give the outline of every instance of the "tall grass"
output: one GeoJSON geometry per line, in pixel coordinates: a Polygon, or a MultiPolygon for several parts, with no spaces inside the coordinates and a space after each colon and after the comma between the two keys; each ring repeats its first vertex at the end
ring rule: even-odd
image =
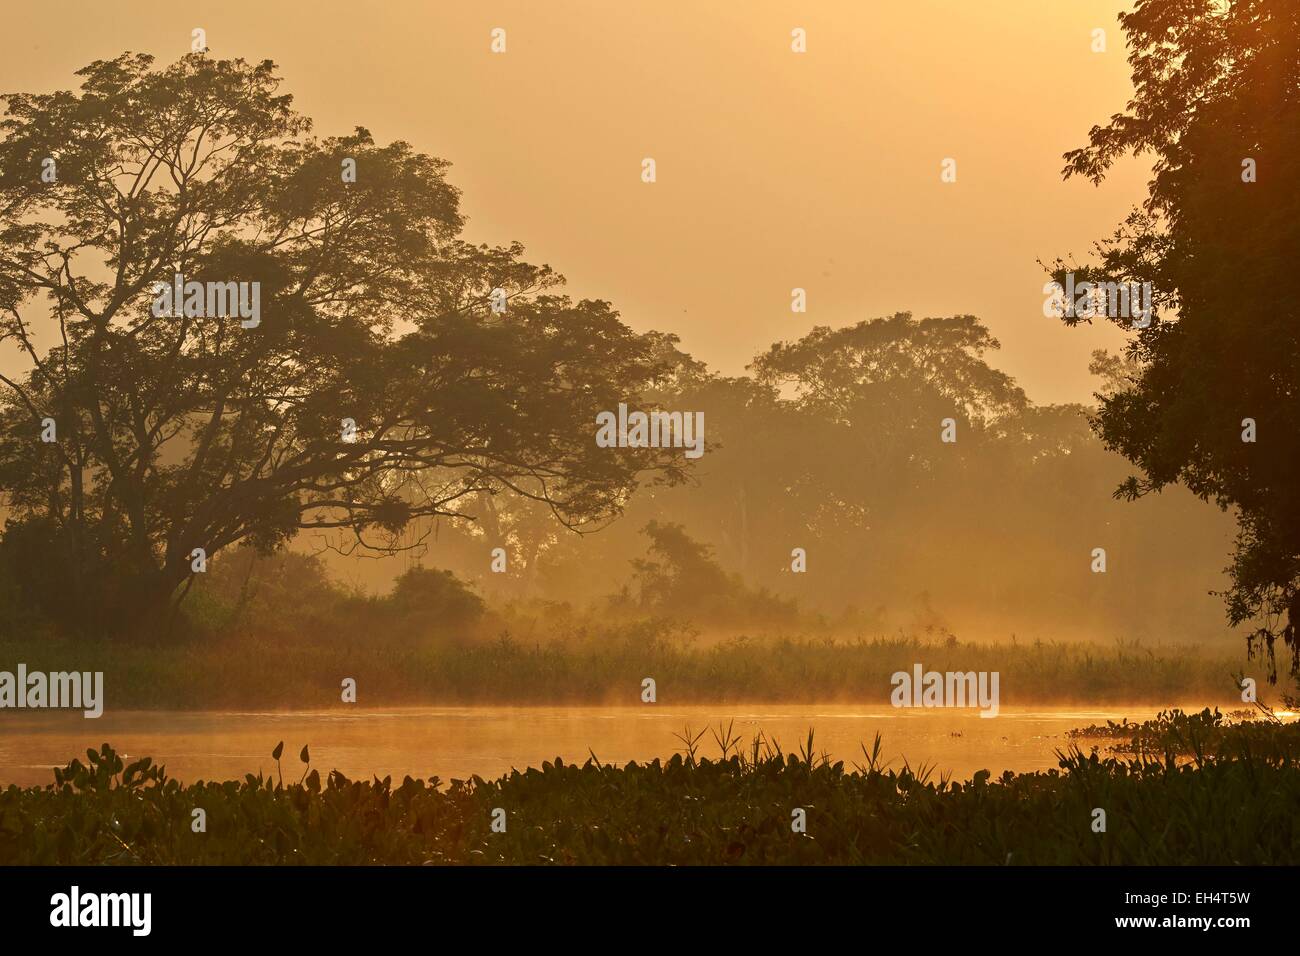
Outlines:
{"type": "MultiPolygon", "coordinates": [[[[349,643],[274,642],[245,639],[148,646],[48,641],[0,641],[0,670],[26,663],[31,670],[103,670],[109,707],[121,709],[329,708],[340,704],[340,682],[348,676],[357,680],[362,705],[468,704],[638,703],[642,679],[654,677],[660,703],[719,702],[888,702],[891,674],[920,663],[930,670],[999,671],[1003,706],[1057,703],[1229,703],[1243,662],[1233,652],[1181,646],[1156,649],[1120,642],[1107,646],[1062,643],[988,644],[924,641],[912,638],[731,640],[703,648],[677,638],[669,627],[615,627],[577,640],[522,643],[508,637],[456,646],[366,634],[349,643]]],[[[1249,672],[1264,686],[1263,674],[1249,672]]]]}

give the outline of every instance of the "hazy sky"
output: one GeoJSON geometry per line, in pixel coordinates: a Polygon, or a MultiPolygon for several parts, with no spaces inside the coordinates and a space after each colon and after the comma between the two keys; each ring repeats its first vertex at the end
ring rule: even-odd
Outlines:
{"type": "Polygon", "coordinates": [[[325,137],[366,125],[380,142],[401,139],[451,162],[473,241],[523,241],[532,260],[550,264],[568,277],[571,294],[610,299],[632,327],[676,332],[688,351],[726,373],[736,373],[773,341],[798,337],[814,325],[839,326],[905,309],[920,315],[977,314],[1004,345],[993,362],[1013,374],[1036,401],[1088,400],[1093,384],[1085,369],[1090,350],[1122,341],[1114,328],[1068,329],[1042,315],[1044,272],[1035,260],[1087,253],[1143,197],[1147,169],[1127,163],[1103,187],[1060,179],[1063,151],[1084,144],[1088,129],[1124,107],[1131,90],[1114,0],[910,0],[906,3],[860,2],[540,0],[521,2],[131,2],[124,5],[75,2],[57,12],[38,4],[12,5],[0,36],[0,92],[75,88],[75,69],[131,49],[169,61],[188,52],[193,28],[203,27],[214,56],[276,60],[295,103],[325,137]],[[790,289],[807,289],[808,313],[790,312],[790,289]],[[959,163],[956,184],[939,181],[945,156],[959,163]],[[490,52],[492,28],[506,29],[507,53],[490,52]],[[658,182],[641,182],[642,158],[656,159],[658,182]],[[791,52],[791,30],[807,30],[807,53],[791,52]],[[1106,30],[1107,53],[1090,52],[1094,28],[1106,30]]]}

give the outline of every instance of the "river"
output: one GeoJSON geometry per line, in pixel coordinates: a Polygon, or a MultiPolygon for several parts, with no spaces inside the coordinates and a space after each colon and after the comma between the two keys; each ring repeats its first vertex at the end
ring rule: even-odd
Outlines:
{"type": "Polygon", "coordinates": [[[1063,708],[1004,708],[996,718],[980,718],[975,710],[932,709],[900,710],[849,705],[766,705],[506,707],[494,706],[359,709],[322,712],[202,712],[118,711],[93,720],[64,712],[6,711],[0,714],[0,785],[51,783],[51,768],[107,741],[129,760],[148,754],[181,781],[240,779],[245,773],[274,772],[273,747],[284,740],[282,762],[286,781],[301,776],[300,750],[308,744],[313,766],[323,773],[334,768],[353,778],[392,777],[490,778],[559,757],[581,763],[593,752],[604,763],[669,757],[683,745],[675,736],[688,727],[706,731],[700,742],[700,755],[715,756],[719,750],[707,728],[734,721],[734,732],[747,741],[760,730],[791,753],[803,742],[810,726],[816,730],[815,749],[847,763],[862,762],[861,743],[869,746],[877,730],[883,735],[883,754],[892,767],[930,765],[964,780],[979,770],[1026,772],[1056,767],[1055,749],[1068,747],[1068,729],[1109,720],[1151,718],[1156,708],[1107,709],[1063,708]]]}

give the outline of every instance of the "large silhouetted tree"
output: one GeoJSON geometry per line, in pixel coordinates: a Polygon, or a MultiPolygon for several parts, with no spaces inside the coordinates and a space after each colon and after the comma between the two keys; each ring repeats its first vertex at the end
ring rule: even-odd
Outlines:
{"type": "MultiPolygon", "coordinates": [[[[1148,328],[1134,330],[1127,354],[1136,370],[1105,394],[1095,426],[1107,444],[1129,458],[1140,469],[1116,493],[1133,498],[1177,482],[1239,516],[1239,533],[1226,602],[1231,623],[1249,622],[1248,646],[1264,649],[1273,665],[1275,639],[1300,650],[1300,303],[1291,285],[1300,248],[1300,7],[1293,0],[1143,0],[1120,18],[1129,40],[1135,95],[1127,110],[1091,132],[1089,146],[1067,154],[1066,176],[1082,175],[1099,182],[1116,159],[1131,152],[1155,157],[1148,199],[1102,247],[1097,271],[1115,279],[1152,282],[1159,316],[1148,328]]],[[[1292,674],[1300,667],[1300,653],[1292,654],[1292,674]]]]}
{"type": "Polygon", "coordinates": [[[522,260],[520,248],[476,246],[462,240],[457,190],[443,179],[447,164],[399,142],[380,147],[363,128],[343,138],[316,139],[279,87],[274,65],[193,55],[159,70],[148,56],[127,54],[85,67],[79,92],[7,96],[0,145],[0,339],[13,346],[1,359],[0,484],[10,516],[2,550],[29,594],[80,630],[146,631],[187,588],[196,548],[212,557],[240,541],[273,550],[303,528],[330,532],[338,547],[394,548],[412,518],[463,514],[462,504],[507,489],[543,502],[566,525],[577,527],[615,515],[647,468],[670,480],[680,476],[682,456],[596,448],[594,414],[632,400],[661,372],[654,340],[633,334],[603,301],[573,301],[553,291],[560,277],[522,260]],[[212,303],[156,308],[158,288],[179,274],[187,281],[259,284],[260,322],[213,313],[212,303]]]}

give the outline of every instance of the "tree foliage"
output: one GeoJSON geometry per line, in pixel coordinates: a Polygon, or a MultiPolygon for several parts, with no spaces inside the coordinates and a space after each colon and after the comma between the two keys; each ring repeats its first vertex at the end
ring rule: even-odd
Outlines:
{"type": "Polygon", "coordinates": [[[1092,269],[1114,279],[1151,282],[1158,300],[1157,318],[1148,328],[1133,330],[1126,357],[1136,371],[1105,393],[1094,425],[1107,445],[1127,456],[1139,469],[1116,493],[1131,499],[1177,483],[1238,516],[1239,532],[1226,599],[1231,624],[1250,623],[1248,646],[1265,650],[1272,666],[1278,636],[1292,649],[1292,674],[1300,673],[1300,423],[1300,314],[1290,282],[1300,243],[1300,7],[1291,0],[1142,0],[1119,18],[1128,36],[1135,94],[1126,111],[1091,131],[1089,145],[1067,154],[1064,174],[1101,181],[1114,161],[1127,154],[1152,155],[1154,171],[1148,198],[1100,248],[1100,263],[1092,269]],[[1243,441],[1248,418],[1255,422],[1257,441],[1243,441]]]}
{"type": "Polygon", "coordinates": [[[126,54],[82,69],[80,91],[8,95],[0,143],[0,336],[26,360],[24,372],[4,375],[0,413],[0,481],[11,516],[5,542],[46,563],[42,586],[59,592],[48,608],[84,628],[129,630],[185,591],[194,548],[212,556],[241,541],[272,551],[304,528],[327,534],[335,548],[393,549],[403,528],[420,516],[467,516],[463,503],[506,490],[543,502],[566,526],[582,528],[616,514],[645,471],[680,478],[683,460],[650,450],[598,450],[592,437],[595,413],[636,397],[661,371],[656,339],[634,335],[604,301],[573,301],[558,292],[559,275],[523,260],[520,246],[476,246],[462,239],[458,191],[445,180],[447,165],[400,142],[379,146],[367,131],[318,140],[279,89],[275,66],[194,54],[158,70],[148,56],[126,54]],[[156,283],[170,284],[178,272],[185,280],[259,283],[261,322],[252,328],[227,315],[155,314],[156,283]],[[38,440],[46,418],[57,423],[57,442],[38,440]],[[504,314],[490,309],[494,289],[507,296],[504,314]],[[340,174],[345,160],[356,161],[355,182],[340,174]],[[54,160],[55,181],[42,179],[46,158],[54,160]],[[344,437],[342,419],[355,422],[355,440],[344,437]]]}

